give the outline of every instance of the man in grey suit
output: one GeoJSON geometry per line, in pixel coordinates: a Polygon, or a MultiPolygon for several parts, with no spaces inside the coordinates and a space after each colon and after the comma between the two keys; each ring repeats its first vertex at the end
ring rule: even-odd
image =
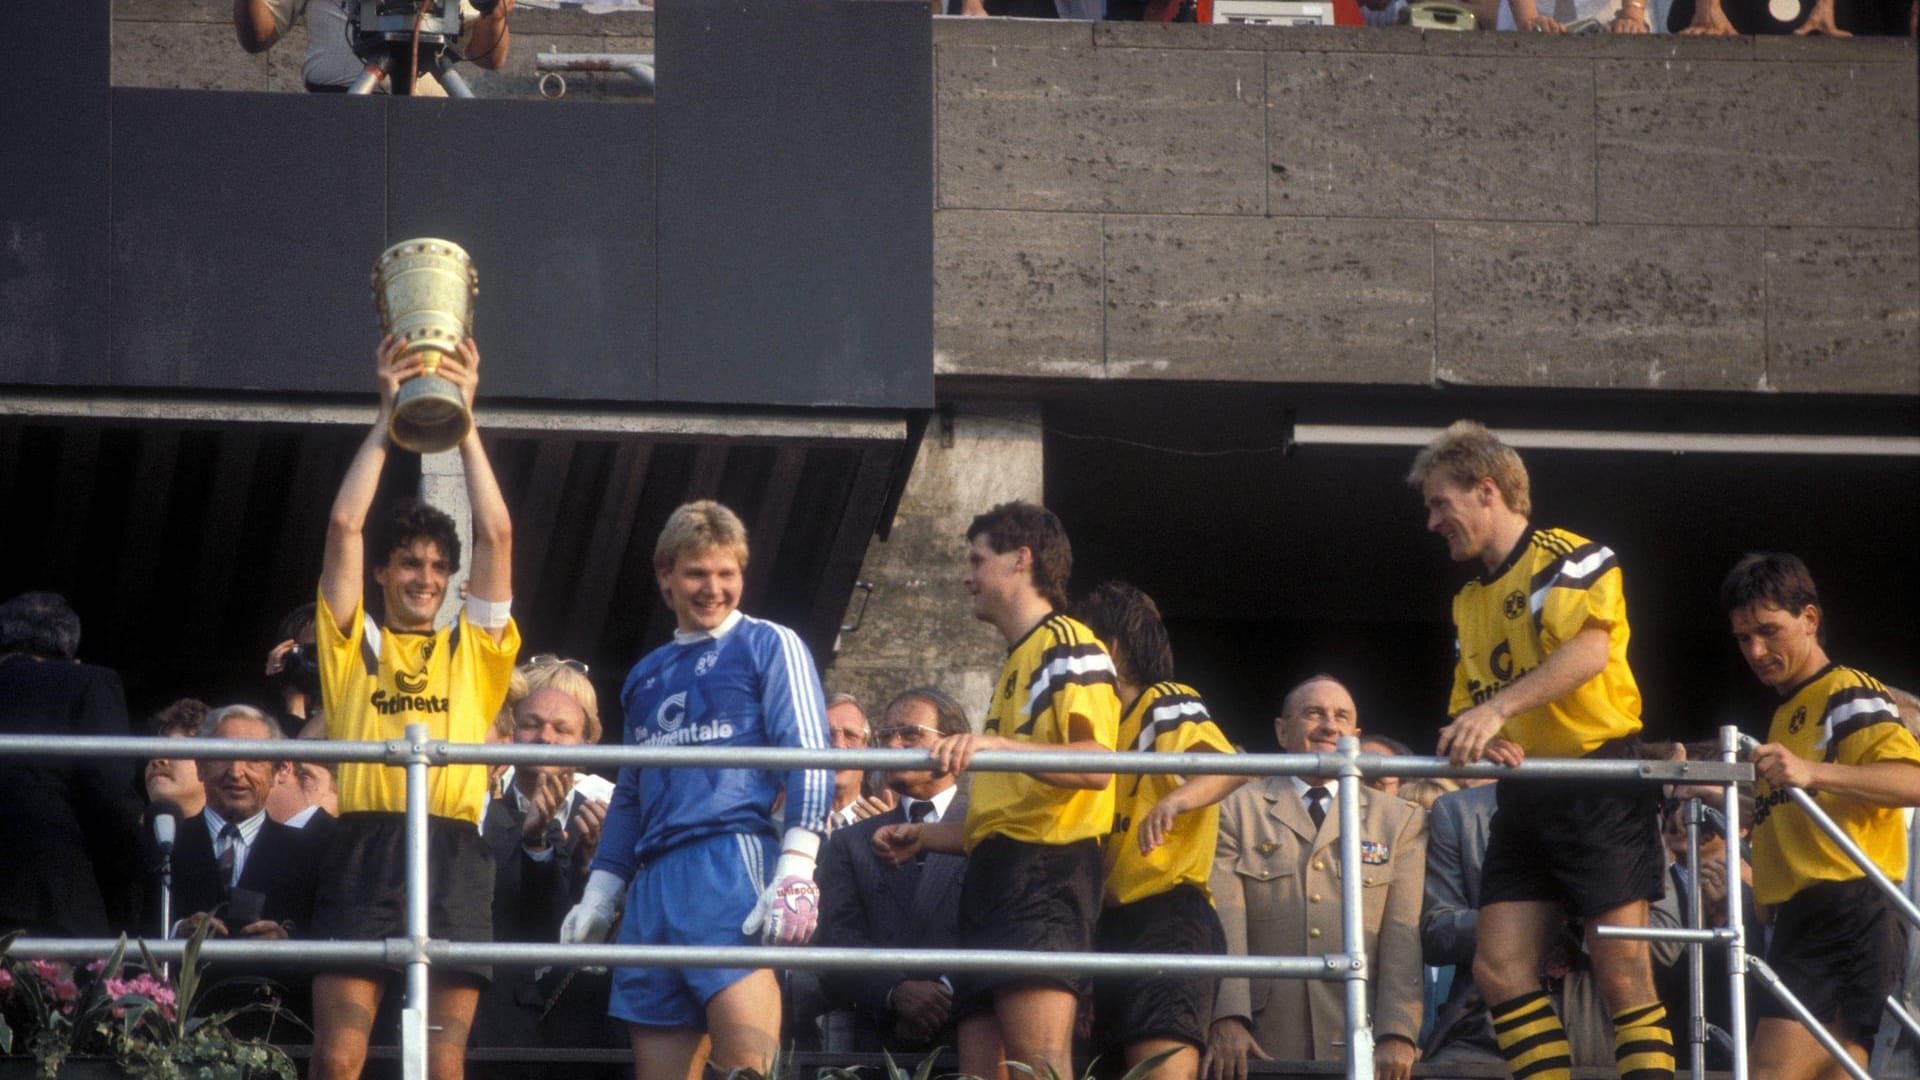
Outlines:
{"type": "MultiPolygon", "coordinates": [[[[889,812],[835,830],[820,860],[821,916],[815,942],[830,946],[957,948],[956,916],[964,857],[930,853],[897,869],[879,860],[872,849],[873,834],[882,826],[907,822],[964,821],[966,800],[953,774],[920,770],[891,773],[888,784],[900,800],[889,812]]],[[[834,1051],[913,1051],[951,1044],[952,983],[922,971],[870,970],[822,972],[820,980],[825,1009],[825,1046],[834,1051]]],[[[876,738],[883,748],[921,750],[945,736],[972,730],[963,710],[950,696],[929,687],[903,691],[888,706],[876,738]]]]}
{"type": "MultiPolygon", "coordinates": [[[[1341,949],[1341,895],[1337,848],[1336,778],[1269,777],[1241,788],[1222,804],[1219,839],[1210,886],[1231,954],[1298,956],[1331,953],[1341,949]]],[[[1377,1080],[1408,1080],[1422,1016],[1422,967],[1418,929],[1427,844],[1425,812],[1414,804],[1363,786],[1359,791],[1365,932],[1377,1080]]],[[[1214,1080],[1240,1080],[1250,1057],[1339,1062],[1346,1054],[1344,990],[1337,981],[1222,979],[1208,1036],[1206,1075],[1214,1080]]],[[[1316,675],[1287,693],[1275,726],[1281,750],[1292,753],[1333,752],[1340,738],[1358,735],[1357,710],[1349,690],[1329,675],[1316,675]]]]}
{"type": "Polygon", "coordinates": [[[1450,793],[1436,800],[1431,810],[1423,908],[1420,920],[1421,942],[1426,964],[1456,969],[1445,1000],[1439,1007],[1422,1057],[1429,1063],[1505,1063],[1494,1040],[1486,1005],[1472,979],[1481,870],[1495,807],[1495,788],[1488,784],[1450,793]]]}

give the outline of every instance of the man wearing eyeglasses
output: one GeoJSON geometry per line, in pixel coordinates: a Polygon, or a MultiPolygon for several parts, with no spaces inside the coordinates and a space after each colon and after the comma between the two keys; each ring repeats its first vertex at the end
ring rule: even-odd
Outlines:
{"type": "MultiPolygon", "coordinates": [[[[966,802],[953,773],[922,769],[887,773],[889,789],[899,797],[897,807],[833,833],[820,864],[821,907],[820,944],[833,946],[887,948],[949,948],[957,946],[957,909],[965,859],[934,853],[896,868],[878,857],[872,847],[873,834],[890,824],[965,820],[966,802]]],[[[826,1048],[833,1051],[924,1051],[936,1045],[951,1045],[952,982],[920,971],[869,970],[824,972],[820,982],[830,1011],[826,1014],[826,1048]]],[[[876,740],[882,748],[924,751],[940,738],[972,730],[962,708],[951,697],[931,687],[903,691],[887,706],[876,740]]]]}

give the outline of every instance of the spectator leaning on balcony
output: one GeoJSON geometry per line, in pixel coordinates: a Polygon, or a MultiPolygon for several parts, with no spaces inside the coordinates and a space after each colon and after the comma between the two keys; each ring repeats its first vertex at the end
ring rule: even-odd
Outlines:
{"type": "MultiPolygon", "coordinates": [[[[1561,529],[1533,528],[1527,471],[1518,454],[1478,423],[1453,423],[1417,455],[1407,479],[1423,496],[1428,530],[1444,536],[1451,559],[1482,570],[1455,595],[1452,607],[1457,639],[1454,682],[1437,748],[1458,764],[1486,760],[1512,766],[1529,757],[1628,761],[1641,728],[1639,691],[1625,657],[1629,633],[1619,560],[1611,549],[1561,529]]],[[[1548,779],[1503,779],[1498,782],[1478,913],[1474,979],[1489,1002],[1496,1035],[1512,1069],[1531,1068],[1533,1080],[1567,1080],[1572,1060],[1565,1027],[1540,980],[1547,952],[1571,914],[1582,920],[1596,983],[1613,1017],[1616,1067],[1627,1080],[1672,1078],[1673,1059],[1664,1011],[1654,986],[1647,942],[1598,937],[1597,926],[1646,927],[1650,902],[1661,897],[1663,856],[1656,812],[1659,794],[1655,786],[1631,780],[1569,784],[1548,779]]]]}
{"type": "MultiPolygon", "coordinates": [[[[622,767],[583,898],[560,927],[563,943],[600,942],[625,898],[619,944],[741,946],[760,942],[799,945],[810,939],[818,917],[815,863],[832,796],[832,772],[820,769],[622,767]],[[774,801],[784,791],[786,832],[777,836],[770,814],[774,801]]],[[[792,629],[738,611],[749,552],[746,530],[735,513],[715,501],[683,504],[670,515],[654,548],[656,584],[677,625],[672,641],[649,653],[629,673],[622,692],[627,745],[655,747],[781,747],[824,751],[828,743],[823,692],[810,653],[792,629]]],[[[610,1012],[628,1025],[637,1076],[699,1077],[706,1064],[767,1070],[781,1040],[781,989],[771,968],[615,968],[610,1012]]]]}
{"type": "MultiPolygon", "coordinates": [[[[307,49],[303,65],[303,78],[309,92],[343,92],[360,77],[365,65],[353,50],[348,5],[359,0],[233,0],[233,20],[238,43],[249,53],[263,52],[279,43],[303,10],[307,18],[307,49]]],[[[462,56],[481,68],[496,69],[505,61],[511,40],[507,20],[515,0],[500,0],[492,12],[484,16],[468,2],[461,3],[463,37],[456,47],[462,56]]],[[[394,78],[404,77],[404,63],[395,66],[394,78]]]]}
{"type": "MultiPolygon", "coordinates": [[[[964,860],[952,854],[930,854],[895,866],[873,850],[872,840],[878,829],[895,824],[964,821],[967,799],[951,772],[922,769],[888,773],[890,789],[899,797],[899,806],[833,833],[820,863],[821,921],[817,943],[828,946],[883,948],[957,948],[957,915],[964,860]]],[[[953,1045],[953,979],[936,973],[870,969],[822,972],[819,981],[825,1010],[824,1046],[831,1051],[890,1051],[897,1055],[953,1045]]],[[[883,748],[924,751],[940,738],[972,731],[962,707],[945,694],[929,687],[904,691],[888,704],[877,740],[883,748]]]]}
{"type": "MultiPolygon", "coordinates": [[[[383,610],[377,623],[364,607],[363,576],[369,543],[362,535],[387,457],[388,425],[398,385],[420,372],[423,360],[389,337],[376,350],[380,402],[372,427],[353,459],[332,506],[325,543],[317,622],[326,737],[354,741],[398,740],[410,723],[425,724],[430,738],[481,743],[501,706],[520,641],[510,613],[511,523],[476,426],[459,443],[475,542],[465,604],[453,624],[434,628],[462,546],[449,516],[413,499],[400,500],[379,522],[370,543],[383,610]]],[[[360,940],[406,936],[405,770],[371,763],[342,763],[338,769],[340,816],[323,857],[314,917],[314,937],[360,940]]],[[[490,939],[492,858],[478,830],[487,799],[487,768],[474,763],[429,769],[429,934],[458,942],[490,939]]],[[[357,1077],[389,972],[363,969],[315,975],[314,1077],[357,1077]]],[[[441,1080],[461,1076],[469,1028],[487,968],[435,964],[429,1003],[429,1068],[441,1080]]],[[[439,363],[438,374],[459,386],[471,413],[481,356],[470,338],[439,363]]]]}
{"type": "MultiPolygon", "coordinates": [[[[136,928],[139,862],[136,856],[140,807],[132,766],[124,758],[0,757],[0,883],[0,933],[18,929],[35,934],[98,937],[136,928]]],[[[120,679],[113,671],[76,660],[81,621],[63,597],[52,593],[30,591],[0,604],[0,734],[15,736],[77,735],[125,737],[131,735],[120,679]]]]}
{"type": "MultiPolygon", "coordinates": [[[[1768,553],[1744,557],[1729,573],[1720,592],[1736,643],[1754,676],[1781,696],[1764,744],[1752,752],[1757,803],[1751,836],[1755,900],[1772,909],[1772,932],[1765,957],[1789,988],[1863,1066],[1888,993],[1901,975],[1908,929],[1891,902],[1782,789],[1806,791],[1888,878],[1899,883],[1907,873],[1907,836],[1900,808],[1920,805],[1920,746],[1902,725],[1892,694],[1871,675],[1830,661],[1822,640],[1824,613],[1806,565],[1790,554],[1768,553]]],[[[1832,1069],[1820,1044],[1785,1008],[1767,995],[1755,1001],[1752,1059],[1755,1080],[1796,1080],[1827,1075],[1832,1069]]]]}
{"type": "MultiPolygon", "coordinates": [[[[1218,803],[1247,782],[1247,776],[1201,774],[1131,774],[1116,779],[1114,825],[1104,841],[1105,887],[1095,943],[1100,952],[1210,956],[1226,954],[1228,944],[1207,890],[1220,818],[1218,803]]],[[[1073,605],[1073,614],[1094,631],[1113,658],[1122,712],[1116,745],[1119,750],[1188,755],[1232,754],[1236,751],[1193,688],[1173,681],[1174,663],[1167,632],[1152,598],[1129,584],[1111,581],[1098,585],[1073,605]]],[[[1216,980],[1209,976],[1144,975],[1094,980],[1096,1046],[1120,1048],[1129,1067],[1168,1050],[1175,1052],[1151,1074],[1159,1080],[1191,1080],[1197,1075],[1212,1014],[1216,980]]],[[[1203,756],[1184,759],[1198,767],[1203,756]]]]}
{"type": "MultiPolygon", "coordinates": [[[[930,751],[944,771],[962,771],[978,750],[1112,751],[1118,734],[1119,706],[1112,660],[1091,630],[1063,613],[1073,554],[1060,519],[1040,505],[1010,501],[976,517],[968,528],[968,562],[961,584],[973,597],[973,616],[995,627],[1011,651],[994,688],[982,735],[948,735],[930,751]]],[[[1102,841],[1113,825],[1113,787],[1110,773],[1015,773],[994,771],[974,775],[964,826],[895,824],[876,833],[876,848],[899,862],[924,850],[965,850],[969,857],[962,888],[959,937],[965,948],[1037,952],[1088,952],[1101,903],[1102,841]]],[[[982,1077],[1006,1077],[1006,1062],[1069,1076],[1080,978],[1022,974],[968,974],[960,980],[955,994],[960,1072],[982,1077]]]]}
{"type": "MultiPolygon", "coordinates": [[[[1210,882],[1230,952],[1235,955],[1316,955],[1340,949],[1342,897],[1337,848],[1339,778],[1268,777],[1241,788],[1222,804],[1217,851],[1210,882]]],[[[1407,1080],[1417,1055],[1415,1043],[1421,1027],[1423,990],[1418,924],[1426,854],[1426,814],[1411,803],[1363,786],[1359,790],[1365,934],[1378,1080],[1407,1080]]],[[[1324,981],[1222,979],[1208,1038],[1208,1076],[1216,1080],[1243,1078],[1249,1057],[1323,1061],[1343,1061],[1346,1013],[1342,986],[1324,981]]],[[[1283,699],[1274,730],[1283,753],[1332,753],[1342,737],[1359,735],[1357,709],[1347,688],[1330,675],[1317,675],[1291,690],[1283,699]]]]}

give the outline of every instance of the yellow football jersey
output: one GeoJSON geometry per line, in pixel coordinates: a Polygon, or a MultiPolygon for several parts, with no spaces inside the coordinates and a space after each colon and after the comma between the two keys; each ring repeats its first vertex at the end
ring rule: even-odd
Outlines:
{"type": "MultiPolygon", "coordinates": [[[[469,625],[463,612],[455,623],[431,633],[398,631],[380,627],[356,604],[348,634],[342,635],[322,593],[316,617],[322,693],[327,738],[345,741],[381,741],[402,738],[408,723],[426,723],[431,738],[482,743],[504,701],[520,643],[517,627],[511,620],[498,643],[486,631],[469,625]]],[[[335,771],[340,812],[405,811],[405,769],[370,763],[341,763],[335,771]]],[[[462,819],[479,825],[488,797],[486,765],[464,764],[429,768],[429,810],[433,815],[462,819]]]]}
{"type": "MultiPolygon", "coordinates": [[[[1043,620],[1013,647],[1003,668],[982,731],[1033,745],[1034,749],[1050,749],[1080,738],[1092,738],[1111,750],[1115,746],[1119,717],[1115,669],[1106,650],[1087,626],[1058,613],[1043,620]]],[[[1105,836],[1112,829],[1114,802],[1112,783],[1098,791],[1057,787],[1021,773],[979,772],[973,776],[964,831],[964,848],[970,852],[985,837],[999,835],[1030,843],[1056,845],[1105,836]]]]}
{"type": "Polygon", "coordinates": [[[1501,567],[1466,584],[1453,600],[1457,658],[1449,714],[1454,716],[1488,699],[1535,668],[1563,642],[1593,623],[1608,632],[1608,661],[1602,673],[1559,700],[1509,718],[1501,732],[1532,756],[1570,758],[1586,755],[1611,740],[1640,732],[1641,695],[1626,659],[1629,632],[1620,566],[1611,549],[1560,529],[1530,529],[1501,567]]]}
{"type": "MultiPolygon", "coordinates": [[[[1866,673],[1831,663],[1791,693],[1773,715],[1767,737],[1803,758],[1852,765],[1894,761],[1920,762],[1920,746],[1900,721],[1896,704],[1884,686],[1866,673]]],[[[1756,805],[1751,842],[1755,897],[1763,904],[1780,904],[1813,882],[1851,880],[1865,875],[1787,796],[1760,779],[1755,785],[1756,805]]],[[[1892,881],[1903,881],[1907,870],[1907,832],[1901,810],[1825,793],[1815,793],[1814,800],[1892,881]]]]}
{"type": "MultiPolygon", "coordinates": [[[[1104,904],[1109,907],[1135,902],[1187,882],[1206,892],[1218,835],[1219,804],[1179,815],[1163,844],[1145,857],[1140,853],[1137,825],[1161,798],[1182,784],[1185,778],[1174,774],[1116,775],[1114,826],[1104,842],[1105,880],[1104,904]]],[[[1121,720],[1116,747],[1123,751],[1175,753],[1237,752],[1217,726],[1196,691],[1182,684],[1163,681],[1144,690],[1121,720]]]]}

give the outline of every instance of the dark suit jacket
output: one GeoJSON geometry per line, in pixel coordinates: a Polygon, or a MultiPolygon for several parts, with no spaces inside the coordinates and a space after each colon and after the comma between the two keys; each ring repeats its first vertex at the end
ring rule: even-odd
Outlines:
{"type": "MultiPolygon", "coordinates": [[[[606,1014],[611,975],[561,967],[517,967],[496,965],[492,980],[482,993],[472,1032],[475,1047],[536,1047],[609,1048],[628,1046],[626,1035],[614,1029],[606,1014]]],[[[494,858],[493,939],[502,942],[558,942],[560,925],[582,892],[586,878],[575,872],[572,860],[560,853],[541,863],[525,853],[519,835],[524,818],[511,791],[489,803],[484,820],[484,836],[494,858]]],[[[584,1076],[582,1065],[544,1066],[514,1063],[476,1068],[481,1077],[584,1076]]]]}
{"type": "MultiPolygon", "coordinates": [[[[965,860],[961,856],[930,854],[922,865],[896,869],[882,863],[871,850],[872,837],[880,827],[906,821],[903,805],[890,812],[834,831],[819,863],[818,881],[821,891],[821,919],[815,941],[823,945],[847,947],[958,948],[957,913],[965,860]]],[[[856,1026],[853,1050],[880,1050],[894,1021],[886,1003],[888,992],[903,978],[932,979],[936,973],[871,970],[821,972],[822,989],[829,1009],[851,1008],[862,1023],[856,1026]]],[[[964,821],[967,800],[964,791],[956,794],[941,821],[964,821]]]]}
{"type": "MultiPolygon", "coordinates": [[[[0,932],[19,928],[35,934],[100,937],[139,929],[144,868],[138,855],[138,823],[142,801],[132,759],[0,758],[0,877],[0,932]]],[[[0,657],[0,735],[130,735],[121,681],[112,670],[91,665],[16,656],[0,657]]]]}
{"type": "MultiPolygon", "coordinates": [[[[313,837],[302,830],[276,823],[269,818],[263,821],[236,886],[264,894],[261,918],[290,923],[295,936],[310,922],[317,879],[316,870],[320,860],[313,837]]],[[[173,856],[172,918],[176,920],[200,911],[214,912],[226,898],[220,883],[212,836],[203,813],[185,819],[178,829],[173,856]]],[[[239,930],[229,921],[229,930],[239,930]]]]}

